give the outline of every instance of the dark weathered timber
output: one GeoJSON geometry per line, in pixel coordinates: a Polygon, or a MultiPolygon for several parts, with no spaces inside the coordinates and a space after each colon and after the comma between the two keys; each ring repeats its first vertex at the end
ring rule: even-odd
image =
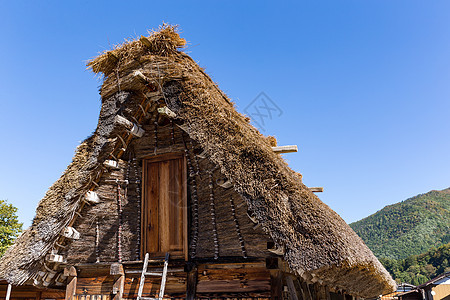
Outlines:
{"type": "Polygon", "coordinates": [[[110,273],[114,278],[114,281],[112,289],[113,298],[111,299],[116,300],[121,300],[123,295],[125,278],[125,274],[124,269],[122,264],[116,263],[111,264],[110,273]]]}
{"type": "Polygon", "coordinates": [[[188,272],[187,279],[186,296],[186,300],[191,300],[195,299],[196,295],[197,284],[198,278],[198,270],[197,266],[195,266],[188,272]]]}
{"type": "Polygon", "coordinates": [[[290,299],[295,300],[299,300],[299,297],[298,299],[296,288],[295,288],[292,276],[288,276],[290,275],[286,276],[286,281],[290,297],[290,299]]]}
{"type": "Polygon", "coordinates": [[[282,276],[282,272],[279,270],[271,270],[270,272],[270,276],[271,282],[270,280],[271,290],[271,299],[274,300],[282,300],[283,282],[282,276]]]}
{"type": "MultiPolygon", "coordinates": [[[[61,300],[65,299],[65,289],[39,289],[33,286],[29,285],[24,285],[20,286],[14,286],[12,287],[10,299],[14,300],[15,299],[33,299],[37,300],[44,299],[54,299],[61,300]]],[[[0,279],[0,299],[5,299],[8,285],[6,281],[0,279]]]]}

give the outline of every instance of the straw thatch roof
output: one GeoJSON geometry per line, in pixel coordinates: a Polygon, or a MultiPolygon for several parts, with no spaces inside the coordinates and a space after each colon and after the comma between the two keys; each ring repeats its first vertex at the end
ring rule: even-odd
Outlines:
{"type": "Polygon", "coordinates": [[[118,130],[112,118],[118,113],[116,102],[124,103],[129,111],[140,109],[138,99],[157,95],[177,115],[176,120],[198,144],[208,153],[209,157],[234,184],[234,188],[246,199],[250,210],[278,247],[285,249],[284,258],[293,272],[307,280],[345,290],[351,294],[368,298],[393,291],[396,285],[388,273],[362,241],[344,221],[305,186],[294,171],[290,169],[280,155],[273,152],[269,141],[250,124],[247,118],[237,112],[230,100],[190,57],[178,49],[186,44],[172,26],[165,26],[148,37],[126,42],[90,61],[87,66],[97,73],[103,73],[104,81],[101,91],[103,105],[97,129],[94,134],[79,146],[72,162],[62,176],[49,190],[39,204],[32,226],[23,233],[0,261],[0,276],[15,284],[23,283],[36,273],[41,266],[43,258],[52,247],[60,232],[70,221],[82,201],[82,196],[88,189],[90,180],[98,174],[103,161],[120,141],[113,139],[113,132],[118,130]],[[147,91],[149,86],[154,87],[152,92],[147,91]]]}

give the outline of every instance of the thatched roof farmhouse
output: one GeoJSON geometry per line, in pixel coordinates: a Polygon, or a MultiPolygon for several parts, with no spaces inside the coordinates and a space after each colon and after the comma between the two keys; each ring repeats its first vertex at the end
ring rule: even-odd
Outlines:
{"type": "MultiPolygon", "coordinates": [[[[93,295],[135,299],[144,256],[148,252],[154,259],[154,269],[158,267],[158,258],[170,253],[165,297],[231,297],[280,298],[284,295],[306,299],[340,299],[346,295],[368,298],[394,290],[395,284],[388,273],[362,241],[342,219],[303,184],[298,174],[290,169],[280,154],[273,151],[271,142],[249,123],[249,119],[237,112],[232,102],[211,79],[182,49],[185,43],[172,26],[164,26],[149,36],[126,42],[88,62],[88,67],[94,72],[105,76],[101,90],[102,105],[97,130],[78,147],[72,162],[39,203],[33,223],[0,260],[0,277],[12,284],[13,295],[18,286],[34,285],[36,289],[66,291],[66,298],[93,295]]],[[[149,295],[159,288],[160,279],[149,279],[143,292],[149,295]]]]}

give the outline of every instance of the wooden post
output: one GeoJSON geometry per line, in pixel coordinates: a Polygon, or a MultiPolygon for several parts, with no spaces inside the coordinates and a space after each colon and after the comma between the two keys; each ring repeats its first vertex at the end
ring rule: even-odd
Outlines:
{"type": "Polygon", "coordinates": [[[321,299],[327,300],[327,293],[326,286],[320,285],[318,282],[316,285],[317,294],[319,295],[317,296],[320,300],[321,299]]]}
{"type": "Polygon", "coordinates": [[[292,276],[288,275],[286,277],[286,281],[290,297],[290,299],[295,300],[299,300],[297,294],[293,281],[292,276]]]}
{"type": "Polygon", "coordinates": [[[125,278],[125,273],[123,267],[123,265],[118,263],[113,263],[111,266],[110,271],[110,275],[112,275],[115,277],[112,292],[113,296],[112,300],[121,300],[123,295],[125,278]]]}
{"type": "Polygon", "coordinates": [[[195,299],[196,293],[197,284],[198,278],[198,270],[197,266],[193,266],[191,270],[188,272],[187,277],[186,297],[186,300],[191,300],[195,299]]]}
{"type": "Polygon", "coordinates": [[[6,296],[5,300],[9,300],[10,298],[10,297],[12,286],[13,285],[9,284],[8,283],[6,296]]]}
{"type": "Polygon", "coordinates": [[[325,286],[326,298],[326,300],[331,300],[330,290],[329,290],[328,286],[325,286]]]}
{"type": "Polygon", "coordinates": [[[282,293],[283,287],[282,272],[279,270],[270,270],[270,274],[271,294],[271,299],[274,300],[282,300],[282,293]]]}
{"type": "Polygon", "coordinates": [[[305,283],[308,294],[310,299],[313,300],[314,300],[314,298],[311,292],[310,285],[311,284],[305,283]]]}
{"type": "Polygon", "coordinates": [[[303,297],[303,299],[308,300],[314,300],[312,296],[307,283],[302,281],[298,280],[298,283],[302,293],[303,297]]]}
{"type": "Polygon", "coordinates": [[[67,276],[67,282],[65,300],[76,300],[75,293],[76,293],[77,279],[77,272],[74,266],[67,266],[64,270],[64,275],[67,276]]]}

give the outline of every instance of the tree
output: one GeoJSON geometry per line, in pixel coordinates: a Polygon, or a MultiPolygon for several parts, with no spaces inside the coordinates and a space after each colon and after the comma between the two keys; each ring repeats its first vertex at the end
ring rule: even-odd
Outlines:
{"type": "Polygon", "coordinates": [[[22,230],[22,225],[24,224],[18,222],[18,218],[16,214],[17,210],[18,209],[11,204],[8,204],[6,200],[0,200],[0,256],[3,255],[7,248],[14,242],[15,238],[19,235],[22,230]]]}

